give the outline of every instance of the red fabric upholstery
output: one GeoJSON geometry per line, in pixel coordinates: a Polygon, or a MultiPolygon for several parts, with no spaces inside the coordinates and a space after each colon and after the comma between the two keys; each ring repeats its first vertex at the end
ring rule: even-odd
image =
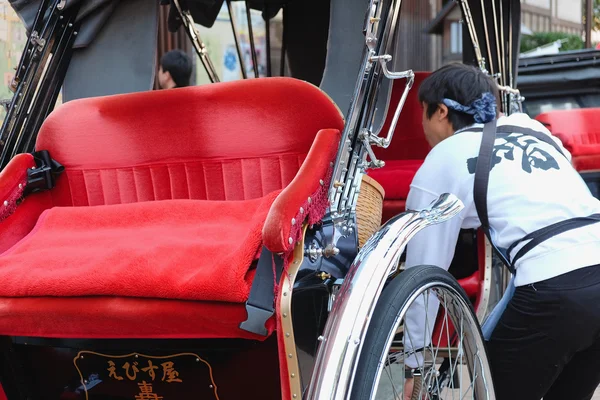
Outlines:
{"type": "MultiPolygon", "coordinates": [[[[45,297],[37,298],[0,298],[0,311],[1,331],[2,335],[21,336],[67,338],[244,338],[264,340],[265,337],[255,335],[239,329],[238,325],[247,318],[244,304],[156,299],[143,299],[128,297],[81,297],[67,298],[45,297]]],[[[276,322],[272,319],[268,323],[269,332],[273,331],[276,322]]]]}
{"type": "Polygon", "coordinates": [[[369,175],[379,183],[381,184],[385,191],[385,199],[406,199],[414,176],[422,164],[424,160],[387,160],[386,165],[382,168],[369,171],[369,175]]]}
{"type": "Polygon", "coordinates": [[[544,124],[550,131],[562,141],[565,148],[571,152],[574,166],[578,171],[600,170],[600,108],[583,108],[585,109],[559,110],[540,114],[535,118],[544,124]]]}
{"type": "Polygon", "coordinates": [[[386,222],[393,217],[405,211],[406,209],[406,200],[396,200],[384,199],[383,205],[382,218],[382,223],[386,222]]]}
{"type": "Polygon", "coordinates": [[[27,179],[27,169],[36,167],[32,154],[19,154],[11,160],[5,168],[0,174],[0,221],[4,220],[10,216],[17,208],[17,200],[22,197],[23,192],[27,179]]]}
{"type": "Polygon", "coordinates": [[[173,200],[93,207],[57,207],[44,211],[32,232],[0,257],[0,297],[56,296],[61,297],[94,296],[117,296],[234,302],[242,303],[247,299],[253,276],[248,270],[262,247],[261,230],[270,207],[278,192],[262,198],[235,202],[219,201],[173,200]]]}
{"type": "Polygon", "coordinates": [[[49,150],[52,156],[66,167],[52,192],[29,196],[10,218],[0,226],[0,251],[5,251],[31,230],[43,210],[53,206],[79,206],[113,204],[165,199],[241,200],[255,198],[286,187],[295,176],[319,130],[329,128],[341,130],[344,123],[341,113],[326,95],[308,83],[289,78],[268,78],[170,90],[85,99],[66,103],[51,114],[41,128],[36,148],[49,150]]]}
{"type": "Polygon", "coordinates": [[[49,150],[51,155],[67,168],[52,194],[55,205],[95,205],[184,198],[216,200],[240,200],[260,197],[287,186],[295,176],[318,131],[327,128],[343,130],[343,119],[338,109],[319,89],[305,82],[288,78],[272,78],[232,82],[171,90],[87,99],[66,103],[46,120],[38,138],[37,148],[49,150]]]}
{"type": "MultiPolygon", "coordinates": [[[[294,183],[282,194],[264,231],[274,248],[290,246],[284,241],[302,221],[292,226],[291,218],[299,213],[299,206],[308,206],[308,195],[320,196],[319,181],[328,179],[327,170],[337,147],[344,118],[326,95],[309,84],[289,78],[268,78],[162,91],[78,100],[62,105],[46,120],[38,138],[37,149],[45,149],[66,168],[52,191],[29,196],[0,226],[0,252],[11,248],[4,256],[31,254],[38,239],[63,241],[76,232],[78,240],[86,235],[80,231],[84,225],[104,228],[91,230],[83,242],[97,240],[95,250],[78,242],[78,246],[94,252],[110,253],[118,262],[106,262],[102,280],[85,273],[93,263],[68,263],[68,258],[43,251],[46,268],[51,257],[65,270],[53,276],[46,288],[42,287],[50,271],[26,272],[40,281],[36,284],[19,270],[22,287],[15,278],[2,289],[6,295],[31,295],[33,287],[36,294],[69,294],[73,298],[53,298],[45,308],[31,298],[0,297],[0,310],[11,318],[0,318],[0,334],[67,337],[248,337],[236,327],[245,315],[242,305],[145,299],[122,296],[149,296],[238,301],[245,301],[252,272],[247,269],[260,247],[263,226],[252,219],[252,201],[294,183]],[[143,245],[118,230],[125,224],[148,227],[149,220],[151,227],[142,239],[170,248],[196,238],[197,251],[207,249],[201,242],[213,236],[229,239],[227,243],[216,246],[197,263],[182,250],[153,256],[152,264],[160,264],[161,270],[140,278],[144,264],[135,245],[143,245]],[[212,271],[224,286],[180,289],[197,275],[212,275],[192,264],[206,266],[210,257],[210,267],[221,265],[221,269],[212,271]],[[194,211],[185,208],[197,202],[187,202],[179,199],[227,201],[219,204],[205,202],[194,211]],[[178,278],[170,277],[166,286],[167,262],[174,261],[178,278]],[[189,305],[172,320],[163,317],[181,304],[189,305]],[[231,271],[224,271],[225,260],[238,254],[244,262],[232,261],[231,271]],[[176,227],[160,225],[158,216],[161,210],[176,227]],[[253,232],[251,246],[243,246],[243,230],[253,232]],[[182,227],[188,237],[177,243],[173,231],[182,227]],[[69,224],[70,235],[50,238],[50,229],[55,235],[69,224]],[[140,303],[155,308],[138,318],[140,303]],[[147,328],[142,321],[153,318],[163,325],[147,328]],[[73,279],[59,288],[57,277],[61,274],[73,279]],[[122,254],[134,254],[134,264],[125,265],[122,254]],[[44,210],[58,206],[68,209],[49,209],[36,229],[32,230],[44,210]],[[201,322],[204,314],[224,324],[201,322]],[[153,238],[158,230],[172,233],[161,239],[153,238]],[[314,161],[298,170],[306,156],[314,161]],[[117,302],[120,312],[111,312],[111,304],[117,302]],[[235,216],[237,225],[227,220],[227,214],[235,216]],[[89,300],[92,311],[81,313],[89,300]],[[73,208],[69,206],[101,206],[92,208],[73,208]],[[161,277],[161,286],[150,284],[161,277]],[[154,200],[167,200],[163,202],[141,203],[154,200]],[[14,245],[29,233],[30,237],[14,245]],[[236,287],[227,284],[236,279],[236,287]],[[101,297],[80,297],[95,294],[101,297]]],[[[316,198],[315,215],[319,215],[327,204],[316,198]]],[[[268,202],[257,214],[264,221],[268,202]]]]}
{"type": "Polygon", "coordinates": [[[309,225],[319,221],[328,205],[327,192],[329,185],[331,170],[331,164],[336,155],[340,138],[340,132],[336,130],[319,131],[311,150],[296,177],[282,192],[275,201],[270,211],[263,229],[263,238],[265,246],[273,252],[289,252],[300,238],[302,222],[308,220],[309,225]]]}
{"type": "Polygon", "coordinates": [[[476,271],[474,274],[468,277],[458,280],[458,282],[465,291],[467,296],[470,298],[476,298],[480,291],[481,281],[479,271],[476,271]]]}
{"type": "MultiPolygon", "coordinates": [[[[430,72],[415,72],[415,80],[413,86],[410,90],[397,124],[391,144],[387,149],[375,148],[374,150],[377,157],[385,161],[392,160],[423,160],[429,152],[430,148],[425,138],[422,126],[422,107],[418,100],[418,92],[420,84],[426,77],[430,75],[430,72]]],[[[396,80],[393,84],[392,93],[388,113],[382,131],[380,135],[387,134],[397,105],[405,88],[405,80],[396,80]]]]}
{"type": "MultiPolygon", "coordinates": [[[[188,172],[192,192],[212,200],[236,200],[258,197],[284,186],[293,178],[299,166],[297,157],[293,172],[286,174],[285,162],[277,164],[282,155],[307,153],[318,130],[327,128],[343,129],[343,119],[341,113],[326,95],[317,88],[305,82],[289,78],[263,78],[176,89],[83,99],[66,103],[49,116],[40,131],[36,148],[48,150],[52,156],[70,170],[114,169],[158,165],[167,169],[174,164],[197,161],[205,164],[207,183],[221,182],[222,188],[209,188],[207,193],[202,193],[202,182],[188,172]],[[255,159],[264,157],[273,161],[265,164],[255,159]],[[285,176],[272,172],[272,167],[285,176]]],[[[144,178],[153,179],[147,182],[158,186],[161,173],[153,169],[145,176],[139,171],[133,175],[143,179],[131,188],[151,189],[144,185],[144,178]]],[[[100,178],[101,184],[116,183],[109,174],[100,178]]],[[[131,171],[111,171],[117,175],[131,171]]],[[[169,174],[175,176],[176,172],[172,169],[169,174]]]]}

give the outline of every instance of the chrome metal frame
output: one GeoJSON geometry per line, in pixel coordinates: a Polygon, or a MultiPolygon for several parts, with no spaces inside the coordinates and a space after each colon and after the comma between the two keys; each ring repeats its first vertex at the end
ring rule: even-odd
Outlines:
{"type": "Polygon", "coordinates": [[[67,8],[65,0],[44,0],[40,5],[24,51],[9,88],[14,94],[11,99],[0,101],[6,108],[6,114],[0,130],[0,169],[4,168],[16,154],[34,151],[33,150],[38,131],[44,119],[53,110],[73,52],[72,47],[78,33],[80,23],[76,21],[80,4],[74,4],[67,8]]]}
{"type": "Polygon", "coordinates": [[[366,168],[378,168],[385,164],[376,158],[371,146],[387,147],[393,138],[394,128],[414,79],[413,71],[392,72],[387,69],[387,63],[393,59],[388,53],[391,49],[394,35],[396,34],[402,0],[370,0],[365,23],[365,46],[358,77],[353,96],[354,100],[346,117],[346,124],[339,147],[329,191],[330,207],[330,215],[335,225],[335,232],[328,247],[334,251],[340,237],[353,234],[355,230],[356,206],[363,174],[366,168]],[[392,126],[384,138],[374,134],[375,129],[373,122],[376,111],[376,101],[383,78],[390,79],[408,79],[407,86],[395,112],[392,126]]]}
{"type": "Polygon", "coordinates": [[[428,226],[444,222],[459,213],[463,208],[463,204],[454,195],[444,194],[428,209],[420,211],[408,211],[397,216],[390,220],[373,235],[362,248],[352,265],[337,296],[320,340],[315,369],[313,373],[306,398],[311,400],[346,399],[350,394],[358,359],[371,317],[389,274],[396,265],[409,240],[422,229],[428,226]]]}

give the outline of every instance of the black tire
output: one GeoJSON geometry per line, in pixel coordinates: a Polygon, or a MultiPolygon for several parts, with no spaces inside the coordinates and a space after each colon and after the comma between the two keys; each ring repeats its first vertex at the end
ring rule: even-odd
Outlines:
{"type": "MultiPolygon", "coordinates": [[[[481,330],[466,294],[454,278],[447,271],[435,266],[419,266],[407,270],[401,273],[390,282],[384,290],[375,308],[359,358],[352,390],[351,400],[371,400],[376,387],[378,368],[381,362],[383,352],[389,352],[387,347],[391,332],[396,329],[398,317],[409,306],[408,302],[425,287],[442,287],[450,292],[454,292],[457,298],[463,300],[458,302],[466,319],[475,323],[476,332],[481,342],[475,340],[482,355],[488,372],[487,358],[481,330]]],[[[415,390],[419,386],[421,382],[415,382],[415,390]]]]}

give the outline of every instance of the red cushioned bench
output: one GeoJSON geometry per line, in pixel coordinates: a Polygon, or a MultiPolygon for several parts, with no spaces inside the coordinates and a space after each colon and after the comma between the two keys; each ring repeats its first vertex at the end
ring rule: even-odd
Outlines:
{"type": "Polygon", "coordinates": [[[5,202],[0,216],[0,335],[71,338],[262,338],[237,328],[246,317],[245,303],[253,279],[255,262],[263,245],[276,253],[290,254],[301,235],[301,220],[319,219],[325,211],[327,182],[344,122],[340,111],[323,92],[308,83],[288,78],[267,78],[163,91],[76,100],[62,105],[42,124],[35,149],[44,150],[65,167],[52,190],[29,195],[19,204],[27,179],[27,169],[36,166],[31,154],[17,155],[0,175],[0,195],[5,202]]]}

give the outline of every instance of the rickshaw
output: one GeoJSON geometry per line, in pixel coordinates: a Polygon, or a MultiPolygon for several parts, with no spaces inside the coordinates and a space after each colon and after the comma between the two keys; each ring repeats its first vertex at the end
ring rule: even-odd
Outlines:
{"type": "MultiPolygon", "coordinates": [[[[170,90],[81,98],[52,109],[69,64],[70,51],[87,16],[105,15],[91,4],[44,0],[39,4],[13,85],[15,91],[1,132],[3,169],[0,178],[3,207],[0,217],[0,325],[2,364],[0,382],[8,399],[401,399],[407,372],[416,378],[412,399],[495,398],[481,327],[507,286],[508,276],[493,260],[491,246],[479,231],[462,231],[450,273],[432,265],[403,270],[403,253],[408,241],[421,230],[457,215],[463,206],[453,194],[444,194],[426,210],[404,210],[406,193],[392,192],[400,178],[408,183],[425,154],[415,89],[427,73],[394,70],[392,48],[399,31],[400,0],[334,1],[330,2],[329,51],[321,88],[291,77],[269,77],[170,90]],[[424,305],[424,338],[412,338],[405,322],[407,310],[416,304],[424,305]],[[404,363],[409,356],[419,360],[419,368],[408,371],[404,363]]],[[[517,108],[521,98],[516,88],[516,47],[520,10],[518,1],[494,1],[494,15],[486,15],[479,2],[460,0],[478,66],[496,77],[502,90],[502,110],[508,114],[517,108]]],[[[208,14],[223,2],[171,0],[172,19],[188,31],[207,71],[214,70],[192,21],[194,6],[208,14]]],[[[264,2],[275,8],[286,2],[264,2]]]]}

